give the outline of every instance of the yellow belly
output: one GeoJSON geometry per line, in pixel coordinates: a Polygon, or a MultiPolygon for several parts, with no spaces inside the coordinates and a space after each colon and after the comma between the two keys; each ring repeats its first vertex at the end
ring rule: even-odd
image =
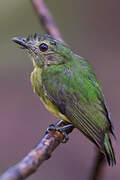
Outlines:
{"type": "Polygon", "coordinates": [[[61,114],[57,107],[53,104],[51,102],[48,98],[44,91],[41,92],[40,89],[40,85],[42,88],[42,86],[41,82],[42,84],[41,77],[42,69],[41,69],[37,67],[35,67],[33,72],[31,74],[31,81],[33,89],[33,91],[39,95],[40,97],[40,99],[46,108],[47,110],[60,119],[64,121],[66,121],[70,123],[71,122],[67,119],[66,115],[65,117],[62,113],[61,114]]]}
{"type": "Polygon", "coordinates": [[[42,102],[48,111],[50,112],[58,118],[62,120],[70,123],[69,119],[67,119],[67,117],[62,114],[54,104],[52,104],[50,100],[46,98],[45,98],[44,102],[42,98],[40,98],[42,102]]]}

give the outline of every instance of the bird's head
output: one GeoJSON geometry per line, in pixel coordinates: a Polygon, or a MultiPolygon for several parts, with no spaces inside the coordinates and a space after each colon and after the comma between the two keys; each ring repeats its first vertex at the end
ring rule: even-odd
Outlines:
{"type": "Polygon", "coordinates": [[[61,42],[55,39],[48,35],[44,35],[40,36],[36,34],[35,33],[34,37],[30,36],[28,38],[18,37],[14,37],[12,40],[21,46],[21,48],[28,52],[28,54],[30,54],[32,58],[33,62],[34,65],[42,68],[43,67],[47,67],[51,65],[58,64],[62,64],[71,59],[72,51],[65,45],[61,42]]]}

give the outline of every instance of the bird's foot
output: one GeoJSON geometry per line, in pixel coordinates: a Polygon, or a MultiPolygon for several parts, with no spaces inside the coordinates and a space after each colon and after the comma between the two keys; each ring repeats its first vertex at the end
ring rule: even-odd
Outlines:
{"type": "Polygon", "coordinates": [[[49,125],[49,127],[47,129],[46,133],[48,133],[53,130],[61,132],[63,134],[64,138],[62,142],[62,143],[66,143],[69,139],[69,137],[67,133],[72,131],[74,127],[73,124],[68,124],[63,126],[59,126],[62,122],[63,121],[56,123],[58,124],[53,124],[49,125]]]}

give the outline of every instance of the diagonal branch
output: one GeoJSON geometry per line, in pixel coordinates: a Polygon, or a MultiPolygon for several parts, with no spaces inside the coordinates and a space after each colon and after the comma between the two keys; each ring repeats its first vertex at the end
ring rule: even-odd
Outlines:
{"type": "Polygon", "coordinates": [[[51,15],[51,14],[48,9],[44,1],[45,0],[32,0],[32,3],[38,15],[39,15],[40,21],[42,23],[45,30],[45,31],[56,39],[61,41],[64,42],[64,40],[62,38],[61,34],[58,29],[51,15]]]}
{"type": "Polygon", "coordinates": [[[98,150],[96,152],[96,156],[94,162],[91,172],[91,177],[90,175],[89,180],[98,180],[103,179],[101,178],[103,174],[103,170],[105,166],[106,163],[104,154],[102,153],[98,150]]]}
{"type": "MultiPolygon", "coordinates": [[[[0,180],[22,180],[34,173],[38,168],[44,161],[49,159],[50,158],[52,153],[57,147],[62,141],[63,143],[64,138],[63,134],[58,131],[53,130],[46,134],[38,145],[27,155],[17,164],[11,168],[10,168],[4,173],[0,176],[0,180]]],[[[70,129],[68,129],[66,133],[68,134],[69,133],[74,129],[72,128],[70,129]]],[[[61,123],[58,125],[61,126],[65,124],[61,123]]],[[[61,122],[60,120],[58,123],[61,122]]]]}

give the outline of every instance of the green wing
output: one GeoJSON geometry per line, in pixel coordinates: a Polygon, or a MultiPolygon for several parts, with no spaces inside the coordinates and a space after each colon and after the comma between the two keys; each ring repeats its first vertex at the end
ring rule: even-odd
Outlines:
{"type": "Polygon", "coordinates": [[[112,127],[106,107],[104,103],[104,100],[101,92],[102,92],[98,82],[95,76],[91,67],[87,62],[82,60],[77,62],[77,61],[72,64],[59,65],[55,66],[55,65],[48,68],[44,71],[42,77],[43,85],[47,94],[47,96],[52,103],[57,107],[59,111],[63,114],[73,123],[75,127],[82,131],[87,137],[95,143],[102,149],[104,149],[104,136],[105,132],[111,131],[112,133],[112,127]]]}

